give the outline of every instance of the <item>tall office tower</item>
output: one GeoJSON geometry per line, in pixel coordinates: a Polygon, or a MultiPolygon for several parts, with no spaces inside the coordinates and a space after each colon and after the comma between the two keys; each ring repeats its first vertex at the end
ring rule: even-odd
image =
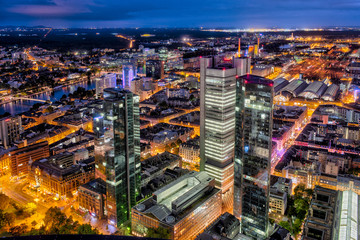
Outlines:
{"type": "Polygon", "coordinates": [[[123,65],[122,80],[123,80],[122,83],[124,89],[130,90],[131,86],[131,81],[136,77],[137,73],[136,67],[132,64],[125,64],[127,65],[123,65]]]}
{"type": "Polygon", "coordinates": [[[246,74],[245,69],[247,58],[235,58],[231,64],[226,64],[216,65],[213,58],[201,58],[200,63],[200,83],[201,87],[200,108],[200,170],[205,170],[210,176],[215,178],[216,186],[222,190],[223,204],[223,212],[232,212],[233,202],[233,186],[234,170],[233,166],[234,162],[235,120],[236,81],[237,75],[246,74]]]}
{"type": "Polygon", "coordinates": [[[147,60],[146,63],[146,77],[151,77],[156,80],[158,79],[162,79],[164,76],[164,62],[159,60],[147,60]]]}
{"type": "Polygon", "coordinates": [[[130,219],[131,209],[136,203],[137,197],[140,193],[140,172],[141,168],[140,157],[140,140],[139,105],[139,97],[127,90],[111,88],[104,90],[104,99],[102,108],[94,118],[94,131],[98,139],[102,140],[101,148],[95,148],[101,152],[95,152],[96,157],[95,162],[96,171],[98,172],[97,176],[105,176],[107,188],[107,214],[110,224],[119,225],[130,219]],[[99,157],[103,153],[103,158],[99,157]]]}
{"type": "Polygon", "coordinates": [[[21,116],[11,117],[13,116],[10,116],[0,119],[0,139],[1,145],[2,145],[7,149],[15,141],[20,139],[20,135],[23,131],[22,125],[21,116]]]}
{"type": "Polygon", "coordinates": [[[99,98],[103,93],[104,89],[109,88],[114,88],[117,86],[116,79],[116,74],[114,73],[107,73],[109,74],[105,74],[99,78],[96,79],[96,98],[99,98]]]}
{"type": "Polygon", "coordinates": [[[272,132],[273,92],[273,81],[267,79],[262,77],[251,75],[246,75],[238,78],[236,85],[236,105],[235,112],[236,116],[235,143],[234,211],[234,215],[241,220],[241,229],[243,233],[256,239],[262,239],[266,238],[268,230],[268,216],[269,194],[271,154],[272,150],[272,132]]]}

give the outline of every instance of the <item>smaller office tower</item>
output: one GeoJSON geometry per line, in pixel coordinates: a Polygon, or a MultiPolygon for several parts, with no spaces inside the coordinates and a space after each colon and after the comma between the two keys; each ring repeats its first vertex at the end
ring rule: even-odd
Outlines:
{"type": "Polygon", "coordinates": [[[141,169],[140,156],[140,140],[139,105],[139,97],[127,90],[110,88],[104,90],[104,100],[102,106],[94,118],[94,132],[101,143],[100,147],[96,147],[95,160],[97,176],[106,180],[107,215],[109,220],[109,223],[118,226],[130,219],[131,209],[136,203],[138,195],[140,194],[140,173],[141,169]]]}
{"type": "Polygon", "coordinates": [[[236,117],[235,140],[234,207],[234,215],[241,220],[241,230],[244,234],[252,237],[256,239],[266,239],[268,232],[269,194],[272,145],[273,113],[273,81],[257,76],[247,74],[238,78],[236,84],[236,102],[235,113],[236,117]]]}
{"type": "Polygon", "coordinates": [[[115,88],[117,85],[116,78],[116,74],[114,73],[107,73],[109,74],[105,74],[99,78],[96,79],[96,98],[100,98],[102,96],[104,89],[109,88],[115,88]]]}
{"type": "Polygon", "coordinates": [[[11,144],[20,139],[20,135],[23,131],[22,125],[21,116],[11,117],[13,116],[9,116],[4,118],[0,119],[0,141],[2,145],[3,145],[5,149],[9,148],[11,144]]]}
{"type": "Polygon", "coordinates": [[[122,84],[124,89],[130,90],[131,88],[132,81],[136,76],[137,75],[136,68],[133,64],[125,64],[127,65],[123,65],[122,78],[122,84]]]}
{"type": "Polygon", "coordinates": [[[164,62],[160,60],[147,60],[146,63],[146,77],[150,77],[156,80],[164,78],[164,62]]]}

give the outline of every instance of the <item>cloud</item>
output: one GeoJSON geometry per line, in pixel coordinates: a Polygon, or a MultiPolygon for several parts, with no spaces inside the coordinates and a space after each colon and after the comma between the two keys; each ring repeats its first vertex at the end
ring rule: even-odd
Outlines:
{"type": "Polygon", "coordinates": [[[109,26],[118,23],[122,26],[144,26],[148,27],[155,26],[182,26],[189,27],[193,26],[226,27],[240,27],[257,26],[261,27],[280,26],[290,26],[353,25],[360,20],[360,0],[232,0],[183,0],[179,1],[171,0],[0,0],[0,19],[2,24],[31,24],[43,22],[43,26],[51,22],[59,22],[68,26],[81,25],[85,26],[89,24],[109,26]]]}

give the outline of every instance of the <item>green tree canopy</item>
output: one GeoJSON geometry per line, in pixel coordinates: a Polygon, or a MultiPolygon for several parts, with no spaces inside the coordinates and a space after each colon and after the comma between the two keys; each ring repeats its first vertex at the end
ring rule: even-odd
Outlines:
{"type": "Polygon", "coordinates": [[[89,224],[83,224],[79,226],[78,225],[77,232],[79,234],[84,234],[82,235],[91,234],[99,234],[99,231],[97,229],[93,229],[91,225],[89,224]]]}
{"type": "Polygon", "coordinates": [[[170,233],[169,229],[163,227],[162,227],[155,228],[149,228],[147,233],[146,236],[146,237],[155,238],[166,239],[170,239],[171,236],[170,233]]]}
{"type": "Polygon", "coordinates": [[[4,194],[2,193],[0,193],[0,209],[2,210],[6,210],[9,206],[10,202],[10,198],[4,194]]]}

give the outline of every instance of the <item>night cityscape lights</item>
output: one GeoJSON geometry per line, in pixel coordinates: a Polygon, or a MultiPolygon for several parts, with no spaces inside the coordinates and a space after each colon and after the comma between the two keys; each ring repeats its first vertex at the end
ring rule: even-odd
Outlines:
{"type": "Polygon", "coordinates": [[[351,27],[358,19],[358,1],[326,3],[322,0],[306,1],[223,1],[199,5],[197,1],[172,3],[162,0],[154,2],[138,0],[129,3],[122,1],[14,1],[4,2],[0,10],[0,44],[0,237],[12,239],[95,239],[252,240],[347,240],[360,239],[360,27],[351,27]]]}

